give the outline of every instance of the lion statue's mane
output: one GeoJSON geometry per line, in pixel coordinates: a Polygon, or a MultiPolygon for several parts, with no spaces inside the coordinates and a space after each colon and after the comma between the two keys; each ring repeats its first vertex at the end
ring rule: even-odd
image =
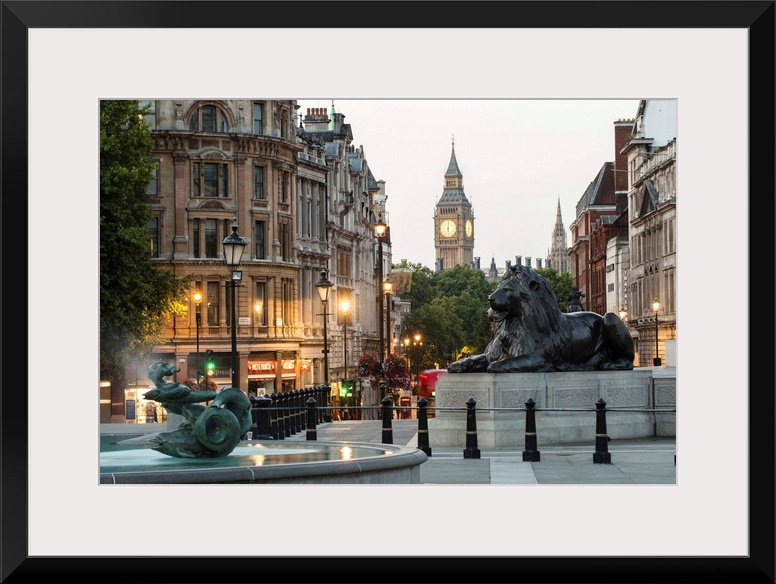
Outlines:
{"type": "Polygon", "coordinates": [[[629,332],[618,316],[611,312],[604,315],[586,311],[563,313],[558,307],[556,296],[547,279],[525,266],[512,266],[510,272],[489,297],[492,338],[484,353],[465,358],[450,364],[447,370],[451,373],[480,372],[541,372],[564,371],[620,370],[633,370],[634,349],[629,332]]]}

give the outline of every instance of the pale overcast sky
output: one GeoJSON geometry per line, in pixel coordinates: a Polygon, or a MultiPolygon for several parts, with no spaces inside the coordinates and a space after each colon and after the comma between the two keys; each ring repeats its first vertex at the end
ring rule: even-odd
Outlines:
{"type": "MultiPolygon", "coordinates": [[[[454,139],[456,158],[463,177],[464,191],[475,213],[475,257],[480,256],[483,269],[495,258],[497,266],[503,267],[507,258],[513,262],[516,255],[545,258],[551,245],[559,200],[568,245],[572,245],[568,229],[575,216],[576,204],[605,162],[614,160],[614,121],[635,117],[639,100],[575,99],[536,100],[472,99],[333,99],[334,107],[351,126],[354,146],[364,146],[366,160],[376,180],[384,180],[395,264],[404,259],[433,268],[435,262],[433,213],[441,193],[454,139]]],[[[331,114],[332,98],[299,100],[302,116],[312,107],[326,107],[331,114]]]]}

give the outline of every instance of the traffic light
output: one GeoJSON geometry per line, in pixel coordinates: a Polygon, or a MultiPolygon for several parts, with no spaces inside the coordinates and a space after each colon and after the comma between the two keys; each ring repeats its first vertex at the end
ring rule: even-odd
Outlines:
{"type": "Polygon", "coordinates": [[[211,350],[207,350],[205,356],[203,365],[203,369],[204,375],[209,376],[213,376],[215,372],[216,365],[215,361],[214,352],[211,350]]]}
{"type": "Polygon", "coordinates": [[[340,397],[348,397],[352,396],[352,391],[350,385],[350,383],[346,381],[341,382],[340,391],[340,397]]]}

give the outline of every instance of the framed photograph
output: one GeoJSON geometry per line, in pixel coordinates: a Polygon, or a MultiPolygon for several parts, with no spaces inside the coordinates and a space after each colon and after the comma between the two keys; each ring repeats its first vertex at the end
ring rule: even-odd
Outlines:
{"type": "MultiPolygon", "coordinates": [[[[79,582],[235,583],[248,581],[425,582],[774,582],[774,456],[773,333],[757,323],[773,323],[772,287],[774,190],[774,1],[374,2],[2,1],[2,85],[3,231],[6,316],[27,310],[27,328],[7,317],[4,332],[5,365],[2,398],[2,557],[0,581],[12,583],[69,579],[79,582]],[[348,487],[298,486],[99,485],[97,388],[99,252],[99,99],[199,97],[238,97],[258,94],[303,100],[322,96],[398,98],[676,98],[679,103],[678,161],[679,281],[677,444],[677,485],[590,486],[451,485],[348,487]],[[26,390],[17,380],[18,363],[25,363],[26,390]]],[[[394,120],[398,132],[417,131],[394,120]]]]}

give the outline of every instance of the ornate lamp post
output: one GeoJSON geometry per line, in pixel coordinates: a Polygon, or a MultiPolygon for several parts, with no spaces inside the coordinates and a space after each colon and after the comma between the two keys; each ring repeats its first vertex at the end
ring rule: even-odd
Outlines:
{"type": "MultiPolygon", "coordinates": [[[[374,224],[374,233],[378,241],[377,263],[378,271],[378,280],[382,285],[383,277],[383,271],[382,266],[383,262],[382,243],[383,239],[386,235],[387,227],[385,223],[383,223],[381,213],[376,224],[374,224]]],[[[379,307],[379,360],[382,365],[385,357],[384,348],[383,312],[382,298],[380,298],[379,307]]],[[[380,400],[383,398],[380,395],[380,400]]]]}
{"type": "Polygon", "coordinates": [[[660,304],[657,298],[655,298],[652,305],[653,310],[655,314],[655,356],[653,359],[653,366],[661,366],[662,362],[660,357],[657,355],[659,354],[658,347],[658,312],[660,308],[660,304]]]}
{"type": "Polygon", "coordinates": [[[620,319],[627,325],[626,319],[627,315],[627,311],[622,307],[621,307],[618,314],[619,314],[620,319]]]}
{"type": "Polygon", "coordinates": [[[324,352],[324,380],[325,384],[329,389],[329,367],[328,356],[327,333],[327,321],[328,319],[327,306],[329,294],[332,287],[332,283],[328,278],[328,273],[326,269],[322,268],[320,273],[321,277],[319,281],[315,285],[323,306],[323,315],[324,319],[323,323],[324,345],[323,354],[324,352]]]}
{"type": "MultiPolygon", "coordinates": [[[[347,325],[348,313],[350,308],[350,304],[348,300],[341,300],[339,307],[343,314],[342,323],[343,321],[343,335],[344,351],[343,358],[344,380],[347,392],[350,388],[348,381],[348,372],[347,341],[347,325]]],[[[342,397],[344,397],[340,391],[340,400],[342,404],[342,397]]],[[[345,417],[345,413],[343,413],[343,417],[345,417]]]]}
{"type": "Polygon", "coordinates": [[[196,325],[196,380],[197,386],[199,386],[200,368],[199,334],[201,322],[201,307],[202,295],[200,291],[196,290],[193,295],[193,299],[195,303],[196,307],[195,321],[196,325]]]}
{"type": "Polygon", "coordinates": [[[392,293],[392,282],[389,278],[382,282],[383,292],[385,296],[386,312],[385,326],[386,332],[386,344],[387,348],[386,355],[391,355],[391,343],[392,337],[390,323],[391,308],[390,307],[390,301],[392,293]]]}
{"type": "Polygon", "coordinates": [[[418,357],[417,353],[418,347],[422,347],[421,336],[419,332],[414,335],[414,345],[416,353],[415,359],[416,377],[416,383],[418,382],[419,376],[419,366],[422,359],[418,357]]]}
{"type": "Polygon", "coordinates": [[[246,239],[240,236],[237,232],[238,227],[235,219],[232,225],[232,233],[228,236],[222,242],[226,264],[230,271],[230,301],[231,343],[231,353],[232,387],[239,389],[239,368],[237,360],[236,321],[235,290],[236,284],[242,280],[242,271],[236,269],[240,263],[244,249],[248,243],[246,239]]]}

